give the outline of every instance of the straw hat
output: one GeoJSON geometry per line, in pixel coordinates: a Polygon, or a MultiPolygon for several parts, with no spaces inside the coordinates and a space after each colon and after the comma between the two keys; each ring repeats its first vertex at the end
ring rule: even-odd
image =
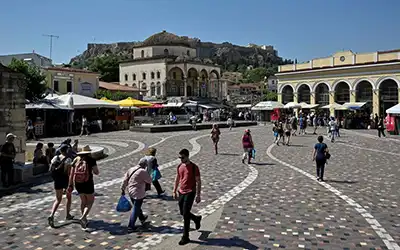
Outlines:
{"type": "Polygon", "coordinates": [[[76,153],[79,155],[88,154],[92,153],[91,152],[91,147],[90,149],[89,145],[85,145],[86,146],[82,147],[82,150],[76,153]]]}

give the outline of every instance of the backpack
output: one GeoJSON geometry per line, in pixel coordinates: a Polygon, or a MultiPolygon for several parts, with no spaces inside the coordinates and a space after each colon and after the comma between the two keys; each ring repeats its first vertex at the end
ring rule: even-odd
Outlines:
{"type": "Polygon", "coordinates": [[[90,175],[90,170],[88,165],[86,161],[81,159],[79,156],[77,159],[77,163],[75,164],[74,179],[75,183],[84,183],[89,181],[90,175]]]}
{"type": "Polygon", "coordinates": [[[52,163],[51,163],[50,167],[50,171],[52,175],[55,175],[60,169],[64,169],[64,164],[65,160],[69,157],[65,157],[64,159],[60,160],[60,156],[57,155],[56,161],[52,163]]]}

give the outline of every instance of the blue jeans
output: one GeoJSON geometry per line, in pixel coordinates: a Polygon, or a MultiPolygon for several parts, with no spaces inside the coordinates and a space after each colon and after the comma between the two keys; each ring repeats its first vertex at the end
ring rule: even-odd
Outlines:
{"type": "Polygon", "coordinates": [[[135,224],[138,217],[139,219],[140,220],[144,220],[144,217],[142,209],[143,199],[131,199],[133,205],[133,209],[130,218],[129,222],[128,227],[133,228],[135,227],[135,224]]]}

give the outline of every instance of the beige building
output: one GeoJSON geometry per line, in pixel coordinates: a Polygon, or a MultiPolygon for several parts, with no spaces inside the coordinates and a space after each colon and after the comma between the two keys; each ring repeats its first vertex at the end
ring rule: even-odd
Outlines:
{"type": "Polygon", "coordinates": [[[48,67],[43,69],[46,77],[46,83],[48,87],[62,94],[65,94],[70,92],[90,97],[93,97],[96,92],[99,88],[99,74],[91,71],[81,69],[77,69],[66,67],[48,67]]]}
{"type": "Polygon", "coordinates": [[[330,57],[313,59],[304,63],[279,66],[278,72],[276,75],[278,79],[278,101],[284,104],[291,102],[303,102],[324,105],[331,104],[335,102],[341,104],[346,103],[347,106],[358,107],[364,106],[372,112],[384,115],[387,109],[399,103],[400,99],[399,91],[400,87],[400,50],[394,50],[390,51],[382,51],[370,53],[354,53],[351,51],[344,51],[336,53],[330,57]]]}
{"type": "Polygon", "coordinates": [[[18,162],[25,163],[25,150],[26,146],[25,137],[25,125],[26,121],[25,112],[25,87],[24,76],[0,64],[0,145],[5,142],[5,137],[7,133],[13,133],[18,136],[14,142],[17,153],[16,160],[18,162]]]}
{"type": "Polygon", "coordinates": [[[142,95],[148,97],[183,97],[188,98],[193,97],[218,98],[222,98],[222,89],[220,81],[220,68],[212,64],[209,64],[198,58],[196,49],[191,44],[180,37],[165,31],[151,36],[140,45],[133,49],[133,59],[120,64],[120,84],[129,86],[143,90],[142,95]]]}

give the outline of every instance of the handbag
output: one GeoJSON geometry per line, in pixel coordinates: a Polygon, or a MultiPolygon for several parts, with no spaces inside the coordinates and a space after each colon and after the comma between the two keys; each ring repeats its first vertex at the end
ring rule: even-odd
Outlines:
{"type": "Polygon", "coordinates": [[[251,156],[254,160],[255,159],[256,151],[254,148],[251,150],[251,156]]]}
{"type": "Polygon", "coordinates": [[[122,195],[119,200],[116,207],[116,211],[119,212],[129,212],[132,208],[132,206],[130,202],[125,196],[126,195],[122,195]]]}
{"type": "Polygon", "coordinates": [[[152,181],[154,181],[159,180],[162,176],[158,168],[155,168],[153,171],[152,177],[152,181]]]}
{"type": "Polygon", "coordinates": [[[327,159],[330,159],[331,157],[331,155],[328,151],[325,155],[326,160],[327,159]]]}

